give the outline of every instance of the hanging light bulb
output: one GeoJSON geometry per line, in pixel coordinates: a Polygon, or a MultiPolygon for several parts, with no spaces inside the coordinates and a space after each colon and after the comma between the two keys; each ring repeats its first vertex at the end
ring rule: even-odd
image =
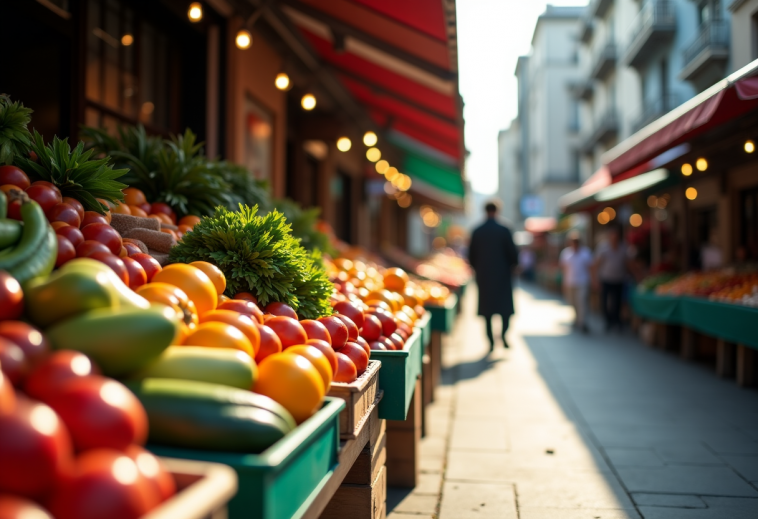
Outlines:
{"type": "Polygon", "coordinates": [[[375,168],[378,174],[385,174],[390,167],[388,161],[384,160],[380,160],[376,163],[375,168]]]}
{"type": "Polygon", "coordinates": [[[744,151],[749,154],[754,152],[755,150],[755,143],[751,140],[746,140],[744,144],[744,151]]]}
{"type": "Polygon", "coordinates": [[[351,147],[351,140],[347,137],[340,137],[337,141],[337,147],[339,151],[343,152],[347,152],[351,147]]]}
{"type": "Polygon", "coordinates": [[[690,187],[686,189],[685,194],[686,198],[689,200],[694,200],[698,197],[698,193],[695,187],[690,187]]]}
{"type": "Polygon", "coordinates": [[[316,97],[312,94],[308,93],[303,96],[301,100],[301,105],[304,110],[309,111],[314,109],[316,105],[316,97]]]}
{"type": "Polygon", "coordinates": [[[692,175],[693,171],[692,165],[688,163],[686,163],[681,166],[681,172],[684,176],[688,176],[692,175]]]}
{"type": "Polygon", "coordinates": [[[202,4],[199,2],[192,2],[189,7],[188,12],[188,17],[191,22],[198,22],[202,19],[203,15],[202,4]]]}
{"type": "Polygon", "coordinates": [[[277,75],[275,79],[275,84],[276,88],[283,91],[288,89],[290,85],[290,78],[286,73],[282,72],[277,75]]]}
{"type": "Polygon", "coordinates": [[[374,162],[378,161],[381,157],[381,151],[377,148],[372,148],[374,147],[367,149],[366,155],[367,159],[372,162],[374,162]]]}
{"type": "Polygon", "coordinates": [[[698,158],[696,162],[696,168],[700,171],[706,171],[708,167],[708,163],[706,159],[704,158],[698,158]]]}
{"type": "Polygon", "coordinates": [[[235,41],[236,46],[240,49],[243,50],[250,48],[252,41],[252,37],[250,32],[242,28],[237,34],[235,41]]]}
{"type": "Polygon", "coordinates": [[[372,131],[368,131],[364,134],[363,139],[363,143],[367,146],[371,147],[375,146],[378,141],[377,135],[372,131]]]}

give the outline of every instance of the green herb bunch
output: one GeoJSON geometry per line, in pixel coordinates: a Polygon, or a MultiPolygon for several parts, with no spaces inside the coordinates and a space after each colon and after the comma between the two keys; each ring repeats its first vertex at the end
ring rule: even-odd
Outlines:
{"type": "Polygon", "coordinates": [[[328,280],[321,261],[319,252],[308,252],[293,235],[284,215],[275,210],[263,216],[257,216],[258,206],[251,207],[240,204],[239,211],[233,212],[223,207],[217,207],[214,216],[204,218],[189,232],[185,234],[182,241],[170,251],[170,262],[189,263],[195,261],[207,261],[219,267],[225,275],[227,283],[226,294],[231,295],[243,291],[248,291],[256,295],[260,304],[264,306],[271,302],[283,302],[295,309],[301,318],[315,318],[332,313],[329,299],[334,287],[328,280]]]}
{"type": "Polygon", "coordinates": [[[29,151],[31,136],[27,126],[30,121],[33,110],[26,108],[19,102],[11,102],[10,97],[4,94],[0,94],[0,165],[11,165],[16,157],[26,157],[29,151]]]}
{"type": "Polygon", "coordinates": [[[113,169],[110,157],[96,159],[92,157],[94,150],[84,150],[84,143],[80,141],[72,151],[67,139],[60,140],[56,135],[51,144],[45,145],[42,136],[35,130],[30,149],[37,155],[37,162],[17,156],[15,162],[31,177],[51,182],[60,189],[62,195],[74,198],[81,202],[85,209],[95,211],[103,214],[109,209],[95,199],[100,198],[112,203],[125,199],[122,190],[128,186],[115,180],[128,173],[126,169],[113,169]]]}

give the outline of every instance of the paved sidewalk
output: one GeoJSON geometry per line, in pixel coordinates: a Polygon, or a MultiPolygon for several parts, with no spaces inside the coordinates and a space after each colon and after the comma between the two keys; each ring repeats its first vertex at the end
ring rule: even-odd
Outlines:
{"type": "Polygon", "coordinates": [[[758,519],[758,391],[738,389],[733,381],[717,379],[709,369],[648,348],[633,337],[571,334],[571,310],[548,294],[532,288],[517,291],[517,316],[509,333],[510,351],[499,348],[488,358],[482,323],[475,318],[475,290],[470,290],[453,336],[445,342],[446,384],[438,390],[439,399],[432,409],[431,435],[422,442],[423,484],[411,493],[390,491],[388,503],[392,519],[428,518],[613,519],[639,518],[654,519],[758,519]]]}

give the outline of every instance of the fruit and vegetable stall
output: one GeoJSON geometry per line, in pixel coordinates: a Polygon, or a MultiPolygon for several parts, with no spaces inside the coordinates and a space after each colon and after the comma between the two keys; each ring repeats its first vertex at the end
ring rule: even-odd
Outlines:
{"type": "Polygon", "coordinates": [[[444,285],[357,256],[341,257],[313,227],[294,233],[291,222],[299,209],[268,210],[266,194],[241,167],[206,158],[191,132],[168,140],[147,135],[142,127],[120,128],[117,136],[85,127],[82,142],[73,143],[28,132],[31,109],[0,95],[0,516],[67,519],[203,518],[227,508],[231,518],[383,517],[386,481],[413,487],[418,473],[415,457],[421,426],[421,372],[432,330],[449,331],[455,299],[444,285]]]}

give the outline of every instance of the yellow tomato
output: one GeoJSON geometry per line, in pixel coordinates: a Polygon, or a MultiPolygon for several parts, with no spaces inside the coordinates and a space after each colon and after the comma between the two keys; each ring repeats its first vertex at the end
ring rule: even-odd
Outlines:
{"type": "Polygon", "coordinates": [[[194,304],[183,290],[173,285],[166,283],[156,282],[153,282],[140,286],[135,292],[151,302],[164,304],[173,308],[181,316],[181,322],[178,336],[174,339],[174,344],[182,344],[187,335],[197,326],[199,320],[196,308],[194,304]]]}
{"type": "Polygon", "coordinates": [[[191,262],[190,265],[202,270],[212,281],[219,296],[223,294],[226,288],[226,281],[224,273],[215,265],[208,262],[200,261],[191,262]]]}
{"type": "Polygon", "coordinates": [[[249,316],[240,313],[232,310],[225,310],[215,310],[206,313],[200,316],[200,323],[215,322],[219,322],[229,324],[240,330],[247,338],[251,344],[254,352],[253,357],[257,354],[260,348],[261,337],[257,326],[249,316]]]}
{"type": "Polygon", "coordinates": [[[267,356],[259,365],[259,375],[253,390],[275,400],[290,412],[297,423],[301,423],[314,414],[318,409],[325,394],[324,385],[319,372],[310,361],[301,355],[282,353],[278,353],[267,356]]]}
{"type": "Polygon", "coordinates": [[[233,325],[222,322],[205,322],[197,326],[184,340],[185,345],[235,349],[242,351],[254,358],[255,356],[251,342],[241,330],[233,325]]]}
{"type": "Polygon", "coordinates": [[[218,301],[218,294],[215,286],[211,279],[201,270],[196,267],[185,264],[172,264],[165,267],[153,276],[152,282],[164,282],[181,288],[194,303],[199,314],[203,314],[216,308],[218,301]]]}
{"type": "Polygon", "coordinates": [[[283,353],[300,355],[309,360],[318,371],[323,381],[325,394],[329,391],[333,376],[332,368],[330,362],[324,353],[314,346],[304,345],[298,345],[287,348],[283,353]]]}

